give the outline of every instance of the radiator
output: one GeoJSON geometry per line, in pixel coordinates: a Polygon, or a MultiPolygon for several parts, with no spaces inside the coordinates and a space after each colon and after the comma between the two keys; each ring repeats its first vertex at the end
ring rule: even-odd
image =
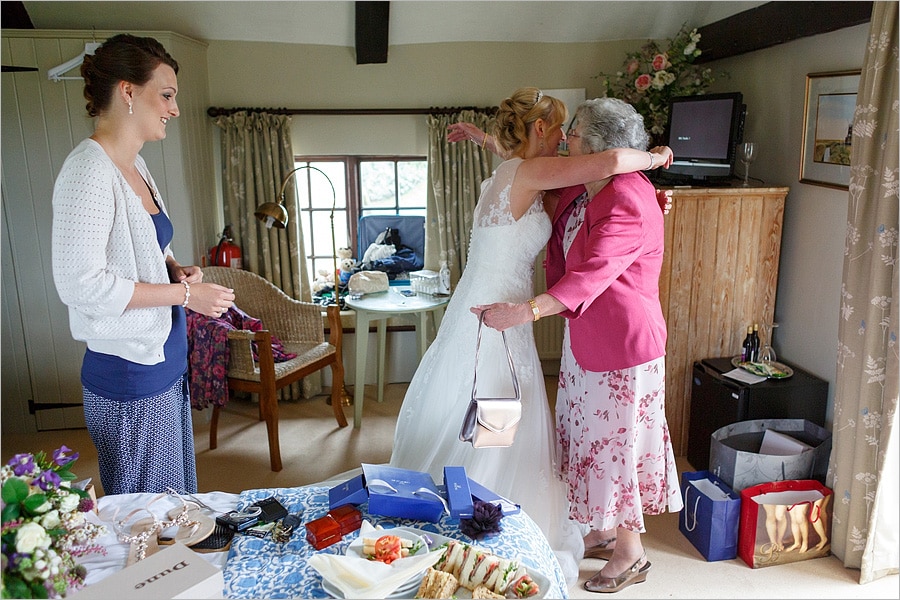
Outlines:
{"type": "Polygon", "coordinates": [[[540,360],[554,360],[558,361],[561,357],[561,350],[563,335],[563,319],[558,317],[550,317],[552,318],[542,319],[534,324],[534,333],[536,345],[540,360]]]}
{"type": "MultiPolygon", "coordinates": [[[[549,360],[558,361],[561,357],[564,319],[557,317],[553,317],[540,320],[534,324],[534,336],[539,358],[543,361],[549,360]]],[[[543,264],[546,251],[542,250],[537,257],[535,264],[534,277],[534,291],[536,296],[546,290],[546,280],[543,264]]]]}

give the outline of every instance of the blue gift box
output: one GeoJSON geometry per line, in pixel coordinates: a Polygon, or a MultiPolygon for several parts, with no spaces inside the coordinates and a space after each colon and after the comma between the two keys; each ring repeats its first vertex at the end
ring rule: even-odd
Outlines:
{"type": "Polygon", "coordinates": [[[474,515],[473,499],[470,490],[465,468],[461,466],[444,466],[444,485],[446,492],[449,505],[450,516],[457,519],[470,518],[474,515]]]}
{"type": "Polygon", "coordinates": [[[363,463],[362,467],[368,493],[368,512],[371,514],[432,522],[438,522],[443,514],[448,508],[444,499],[440,494],[430,474],[422,472],[381,465],[373,465],[363,463]]]}
{"type": "Polygon", "coordinates": [[[468,477],[468,483],[471,494],[474,500],[492,503],[500,507],[502,516],[506,516],[519,513],[521,509],[519,505],[506,498],[502,497],[468,477]]]}
{"type": "Polygon", "coordinates": [[[329,489],[329,508],[333,509],[343,505],[352,505],[357,506],[368,501],[368,494],[363,475],[359,475],[342,483],[339,485],[329,489]]]}

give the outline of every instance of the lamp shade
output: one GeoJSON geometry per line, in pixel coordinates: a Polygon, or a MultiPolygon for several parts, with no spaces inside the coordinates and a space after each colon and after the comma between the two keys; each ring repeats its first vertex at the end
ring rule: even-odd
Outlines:
{"type": "Polygon", "coordinates": [[[288,221],[288,213],[285,207],[279,203],[271,202],[266,202],[258,207],[254,214],[259,220],[264,222],[267,228],[271,228],[273,225],[280,229],[284,229],[288,221]]]}

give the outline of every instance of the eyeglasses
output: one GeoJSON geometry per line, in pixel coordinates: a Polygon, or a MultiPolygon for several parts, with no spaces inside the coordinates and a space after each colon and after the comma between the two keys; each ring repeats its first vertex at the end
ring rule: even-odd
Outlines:
{"type": "Polygon", "coordinates": [[[576,133],[575,133],[574,129],[569,129],[566,133],[566,137],[569,139],[579,138],[583,136],[576,133]]]}

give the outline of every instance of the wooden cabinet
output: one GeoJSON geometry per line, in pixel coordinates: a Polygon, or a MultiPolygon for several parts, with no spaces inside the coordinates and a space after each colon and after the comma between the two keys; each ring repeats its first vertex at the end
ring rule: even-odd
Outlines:
{"type": "Polygon", "coordinates": [[[660,297],[668,332],[666,366],[666,414],[676,456],[686,454],[690,414],[690,396],[693,363],[706,357],[738,355],[748,325],[773,323],[780,252],[784,203],[789,188],[736,188],[674,188],[672,209],[665,219],[665,255],[660,281],[660,297]]]}

